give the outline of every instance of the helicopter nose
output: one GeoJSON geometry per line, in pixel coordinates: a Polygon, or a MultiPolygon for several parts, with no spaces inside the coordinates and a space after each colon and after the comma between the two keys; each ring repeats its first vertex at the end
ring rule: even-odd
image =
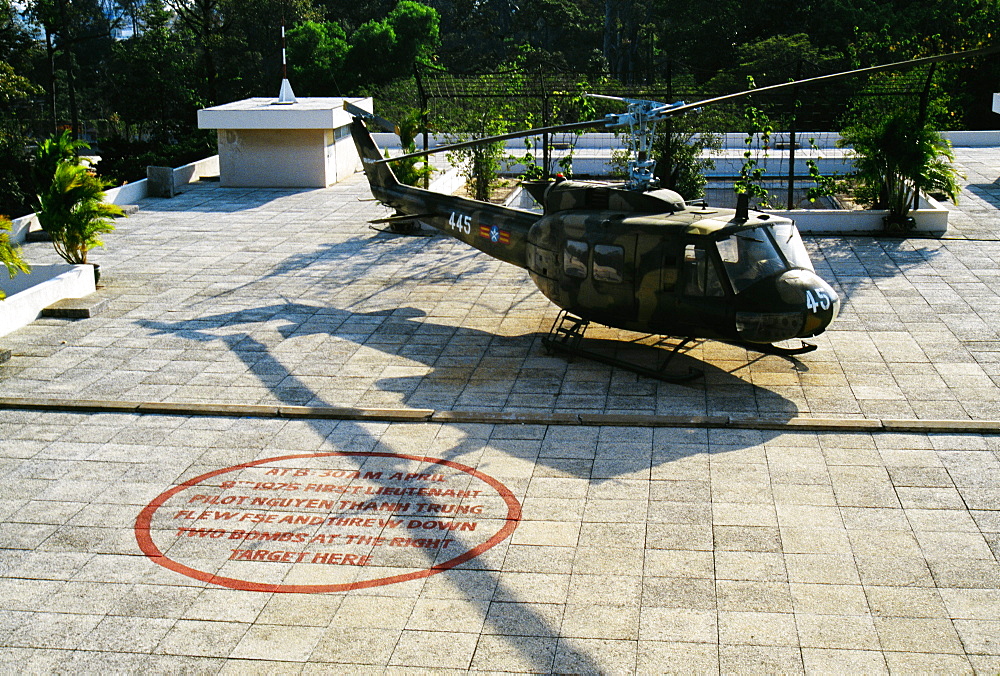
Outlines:
{"type": "Polygon", "coordinates": [[[839,313],[840,300],[833,288],[812,271],[798,269],[785,272],[774,281],[778,296],[788,310],[779,312],[736,312],[736,328],[742,339],[752,342],[773,343],[795,338],[803,338],[815,336],[823,332],[839,313]]]}
{"type": "Polygon", "coordinates": [[[786,271],[775,281],[780,298],[786,303],[804,308],[804,320],[802,330],[795,337],[805,338],[821,334],[839,313],[840,305],[839,297],[832,287],[814,272],[802,269],[786,271]]]}

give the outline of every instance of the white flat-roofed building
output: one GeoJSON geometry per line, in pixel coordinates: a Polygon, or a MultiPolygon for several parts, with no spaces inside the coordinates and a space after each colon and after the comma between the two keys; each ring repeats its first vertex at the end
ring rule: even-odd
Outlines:
{"type": "Polygon", "coordinates": [[[273,98],[257,97],[199,110],[198,115],[198,128],[217,129],[221,185],[227,187],[327,187],[356,172],[360,167],[360,162],[348,128],[352,117],[343,107],[345,100],[368,111],[373,111],[372,98],[306,97],[286,103],[273,98]]]}

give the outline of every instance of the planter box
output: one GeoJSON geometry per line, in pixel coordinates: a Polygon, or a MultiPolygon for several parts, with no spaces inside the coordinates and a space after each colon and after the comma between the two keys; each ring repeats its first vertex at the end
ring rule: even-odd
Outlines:
{"type": "Polygon", "coordinates": [[[19,274],[12,279],[8,278],[5,269],[0,276],[0,287],[8,297],[0,303],[0,336],[6,335],[34,321],[45,308],[61,300],[69,298],[81,298],[95,292],[94,267],[90,265],[53,264],[55,265],[34,265],[30,274],[19,274]]]}
{"type": "MultiPolygon", "coordinates": [[[[889,214],[886,210],[835,210],[814,209],[810,210],[778,210],[771,213],[793,219],[802,234],[831,234],[880,233],[884,232],[883,218],[889,214]]],[[[914,230],[901,235],[914,234],[942,235],[947,231],[949,210],[931,197],[922,196],[917,210],[910,211],[909,215],[914,218],[916,225],[914,230]]]]}

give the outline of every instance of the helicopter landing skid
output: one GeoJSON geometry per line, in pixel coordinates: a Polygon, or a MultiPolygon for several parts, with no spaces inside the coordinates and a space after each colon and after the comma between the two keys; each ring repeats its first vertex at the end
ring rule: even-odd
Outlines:
{"type": "Polygon", "coordinates": [[[800,347],[784,347],[773,344],[759,343],[741,343],[740,346],[750,350],[765,354],[787,357],[795,356],[812,352],[817,349],[817,345],[801,341],[800,347]]]}
{"type": "MultiPolygon", "coordinates": [[[[685,338],[673,348],[655,368],[650,368],[639,363],[619,358],[603,352],[587,349],[582,346],[585,331],[589,325],[589,321],[575,316],[566,311],[561,311],[554,322],[548,334],[541,339],[548,354],[558,351],[571,356],[577,356],[624,369],[635,373],[666,382],[675,383],[687,382],[704,376],[700,370],[689,368],[687,373],[670,373],[665,370],[673,359],[693,339],[685,338]]],[[[644,347],[661,352],[660,348],[649,345],[644,347]]]]}
{"type": "Polygon", "coordinates": [[[408,215],[397,212],[395,215],[383,218],[375,219],[368,222],[371,229],[384,234],[390,234],[412,236],[429,236],[431,233],[424,231],[419,219],[423,217],[433,216],[435,214],[418,214],[408,215]],[[380,224],[388,224],[385,228],[375,227],[380,224]]]}
{"type": "Polygon", "coordinates": [[[423,231],[418,223],[413,223],[412,225],[408,225],[401,223],[396,223],[384,228],[380,228],[370,224],[369,227],[370,229],[383,234],[411,236],[409,237],[429,237],[435,233],[423,231]]]}

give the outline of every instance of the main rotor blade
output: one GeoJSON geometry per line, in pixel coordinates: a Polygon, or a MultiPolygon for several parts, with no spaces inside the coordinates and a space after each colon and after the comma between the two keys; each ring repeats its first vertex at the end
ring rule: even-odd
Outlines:
{"type": "MultiPolygon", "coordinates": [[[[1000,52],[1000,45],[936,56],[925,57],[830,74],[757,88],[710,98],[682,105],[670,104],[649,111],[650,119],[659,120],[689,112],[705,106],[734,100],[756,94],[771,92],[792,87],[830,81],[855,76],[920,65],[987,55],[1000,52]]],[[[446,145],[371,162],[375,165],[472,147],[489,143],[545,134],[579,130],[602,126],[607,127],[618,126],[616,118],[625,119],[624,115],[612,114],[600,119],[533,129],[480,138],[458,143],[446,145]]],[[[597,95],[600,98],[618,98],[597,95]]]]}
{"type": "Polygon", "coordinates": [[[1000,51],[1000,45],[942,55],[925,57],[819,76],[767,86],[711,98],[692,103],[679,106],[666,106],[653,112],[659,114],[663,117],[668,117],[689,112],[697,108],[728,101],[756,94],[775,91],[792,87],[830,81],[858,75],[875,73],[890,70],[992,54],[1000,51]]]}
{"type": "Polygon", "coordinates": [[[490,143],[550,133],[554,133],[578,130],[607,125],[609,119],[603,118],[602,119],[544,127],[480,138],[458,143],[443,145],[424,150],[375,161],[371,164],[382,164],[415,157],[421,157],[442,152],[448,152],[490,143]]]}

